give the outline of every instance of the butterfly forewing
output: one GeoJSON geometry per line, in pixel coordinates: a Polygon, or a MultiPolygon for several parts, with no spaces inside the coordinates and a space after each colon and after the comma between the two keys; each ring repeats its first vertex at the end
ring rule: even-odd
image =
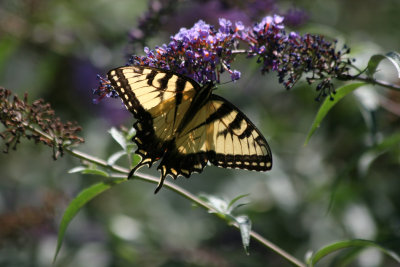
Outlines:
{"type": "Polygon", "coordinates": [[[137,133],[134,140],[138,147],[136,152],[142,156],[142,160],[138,167],[144,164],[152,165],[152,163],[160,159],[164,154],[169,144],[173,139],[177,128],[182,120],[182,114],[185,114],[196,91],[198,85],[189,81],[180,75],[171,72],[159,70],[154,68],[138,66],[130,66],[128,67],[123,67],[112,70],[108,73],[108,78],[125,105],[134,115],[137,121],[134,125],[137,133]]]}
{"type": "MultiPolygon", "coordinates": [[[[193,87],[198,85],[190,82],[183,76],[178,75],[171,72],[159,70],[155,68],[136,66],[128,66],[112,70],[108,73],[108,77],[113,87],[117,92],[125,105],[130,111],[134,113],[135,117],[142,115],[144,111],[148,111],[155,107],[160,113],[163,113],[163,109],[166,104],[169,103],[177,106],[183,102],[191,99],[196,93],[196,88],[193,87]]],[[[169,106],[164,108],[169,108],[173,105],[167,105],[169,106]]]]}

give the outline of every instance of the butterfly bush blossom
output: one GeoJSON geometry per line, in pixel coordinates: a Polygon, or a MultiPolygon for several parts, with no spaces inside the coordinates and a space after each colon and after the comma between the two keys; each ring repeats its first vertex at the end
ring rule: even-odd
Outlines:
{"type": "Polygon", "coordinates": [[[0,121],[4,126],[5,129],[0,132],[0,138],[4,139],[5,143],[5,147],[3,151],[7,153],[11,147],[14,151],[20,142],[21,138],[25,138],[33,140],[37,143],[43,143],[53,148],[53,158],[56,159],[61,155],[62,156],[64,147],[71,146],[84,142],[84,139],[76,135],[81,131],[81,127],[76,124],[71,122],[63,123],[60,118],[55,116],[55,112],[48,103],[46,103],[41,99],[35,101],[29,105],[27,94],[21,99],[4,88],[0,87],[0,121]]]}
{"type": "MultiPolygon", "coordinates": [[[[154,49],[144,48],[145,56],[133,55],[129,61],[129,65],[138,65],[149,66],[174,71],[189,77],[202,84],[209,82],[220,83],[222,73],[227,72],[233,81],[240,79],[240,71],[233,69],[231,65],[236,56],[245,54],[249,58],[256,58],[257,62],[261,64],[261,73],[276,71],[280,82],[289,90],[302,76],[306,75],[306,79],[309,84],[317,81],[318,99],[327,96],[332,97],[335,92],[332,82],[334,78],[344,77],[348,72],[352,61],[345,56],[350,50],[345,47],[338,51],[336,47],[336,42],[329,42],[319,35],[304,34],[300,35],[294,32],[286,33],[283,22],[284,18],[277,15],[264,17],[260,23],[256,23],[251,27],[247,27],[239,21],[234,23],[223,18],[219,19],[219,28],[217,29],[201,20],[189,29],[181,28],[179,32],[170,38],[170,42],[154,49]],[[247,47],[239,50],[239,45],[247,47]]],[[[112,96],[116,93],[110,93],[110,85],[106,80],[100,77],[100,86],[95,92],[101,97],[107,94],[112,96]]]]}

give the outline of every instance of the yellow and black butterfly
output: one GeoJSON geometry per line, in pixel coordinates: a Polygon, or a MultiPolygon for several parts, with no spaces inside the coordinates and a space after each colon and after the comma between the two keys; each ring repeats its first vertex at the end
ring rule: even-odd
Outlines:
{"type": "Polygon", "coordinates": [[[219,167],[247,169],[247,170],[264,171],[270,170],[272,166],[272,155],[266,140],[250,120],[235,106],[220,96],[212,94],[214,84],[208,83],[202,86],[190,78],[174,72],[146,66],[127,66],[114,69],[108,72],[108,78],[128,110],[132,112],[137,121],[133,126],[136,130],[136,136],[132,139],[138,147],[136,153],[142,157],[140,163],[130,172],[129,177],[139,168],[144,165],[151,167],[154,162],[161,160],[158,168],[161,172],[160,181],[154,193],[158,192],[169,173],[175,180],[179,174],[187,178],[194,172],[201,173],[208,161],[219,167]]]}

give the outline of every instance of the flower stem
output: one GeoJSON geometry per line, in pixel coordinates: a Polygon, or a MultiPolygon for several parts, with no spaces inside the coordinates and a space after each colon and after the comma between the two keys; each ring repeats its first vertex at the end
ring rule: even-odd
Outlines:
{"type": "MultiPolygon", "coordinates": [[[[270,249],[281,256],[294,265],[301,267],[305,267],[306,265],[293,256],[291,255],[256,232],[252,230],[249,235],[266,247],[270,249]]],[[[164,183],[164,187],[168,188],[201,207],[216,215],[217,215],[217,211],[212,207],[198,197],[186,190],[172,183],[165,181],[164,183]]],[[[109,165],[103,160],[93,157],[82,152],[75,150],[71,150],[65,147],[65,150],[72,155],[84,160],[97,164],[101,166],[118,172],[127,174],[129,170],[116,165],[109,165]]],[[[146,174],[140,172],[136,172],[133,179],[139,179],[148,182],[156,184],[159,182],[159,178],[146,174]]],[[[127,176],[116,175],[111,176],[117,178],[123,178],[127,176]]],[[[233,226],[239,230],[239,226],[237,223],[233,223],[233,226]]]]}
{"type": "MultiPolygon", "coordinates": [[[[110,176],[113,178],[125,178],[129,171],[128,169],[121,167],[117,165],[109,165],[106,161],[92,156],[85,153],[68,147],[65,147],[62,149],[71,155],[80,159],[84,161],[90,162],[119,173],[110,176]]],[[[293,256],[288,253],[256,232],[252,230],[249,235],[252,237],[264,246],[270,249],[276,253],[284,258],[295,266],[302,267],[306,267],[306,265],[293,256]]],[[[203,208],[216,215],[217,217],[222,219],[221,217],[217,216],[218,212],[212,207],[198,197],[186,190],[172,183],[165,181],[164,186],[175,192],[194,203],[203,208]]],[[[133,179],[139,179],[144,181],[153,183],[157,184],[159,182],[159,178],[147,174],[136,172],[133,179]]],[[[43,137],[52,140],[51,136],[33,127],[29,127],[31,131],[41,135],[43,137]]],[[[236,223],[231,224],[239,230],[239,225],[236,223]]]]}
{"type": "Polygon", "coordinates": [[[367,82],[374,85],[378,85],[386,88],[398,91],[400,91],[400,86],[383,81],[382,81],[367,77],[356,77],[355,80],[358,80],[367,82]]]}

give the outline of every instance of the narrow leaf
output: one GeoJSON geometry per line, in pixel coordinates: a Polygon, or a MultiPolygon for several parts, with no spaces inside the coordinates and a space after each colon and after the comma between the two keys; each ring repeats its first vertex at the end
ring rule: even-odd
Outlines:
{"type": "Polygon", "coordinates": [[[250,239],[251,225],[251,221],[248,217],[248,216],[243,215],[235,218],[237,223],[239,224],[239,227],[241,235],[242,243],[245,251],[248,256],[249,254],[249,247],[250,239]]]}
{"type": "Polygon", "coordinates": [[[399,77],[400,79],[400,54],[396,52],[390,52],[384,55],[380,54],[373,55],[370,59],[367,66],[367,74],[370,78],[371,77],[375,74],[378,66],[383,59],[387,59],[393,64],[397,71],[399,77]]]}
{"type": "Polygon", "coordinates": [[[112,165],[116,163],[115,162],[123,156],[126,155],[126,151],[122,150],[123,151],[119,151],[113,154],[107,159],[107,163],[108,165],[112,165]]]}
{"type": "MultiPolygon", "coordinates": [[[[240,195],[236,197],[229,202],[228,207],[229,212],[233,211],[235,209],[231,207],[236,203],[234,202],[236,202],[241,199],[245,197],[249,196],[249,194],[243,194],[241,195],[240,195]]],[[[238,206],[234,207],[237,208],[238,206]]],[[[244,206],[242,205],[241,205],[240,206],[244,206]]]]}
{"type": "Polygon", "coordinates": [[[112,127],[109,131],[109,132],[115,141],[125,150],[126,150],[126,145],[127,147],[125,136],[124,138],[123,134],[114,127],[112,127]]]}
{"type": "Polygon", "coordinates": [[[109,177],[109,174],[106,172],[98,169],[83,167],[84,166],[79,166],[69,170],[68,174],[69,173],[76,173],[81,172],[79,173],[86,174],[99,175],[105,177],[109,177]]]}
{"type": "Polygon", "coordinates": [[[136,132],[135,128],[131,127],[126,137],[127,140],[131,140],[136,134],[136,132]]]}
{"type": "Polygon", "coordinates": [[[384,55],[380,54],[376,54],[376,55],[371,56],[371,58],[370,58],[367,66],[367,70],[366,72],[369,77],[372,77],[376,72],[378,66],[381,61],[386,58],[384,55]]]}
{"type": "Polygon", "coordinates": [[[396,52],[390,52],[386,54],[386,58],[390,60],[395,67],[397,71],[399,80],[400,78],[400,54],[396,52]]]}
{"type": "Polygon", "coordinates": [[[209,196],[204,196],[206,201],[211,206],[219,213],[224,214],[229,214],[228,209],[227,210],[228,203],[223,199],[215,196],[211,196],[211,195],[209,196]]]}
{"type": "Polygon", "coordinates": [[[72,173],[76,173],[81,172],[86,169],[87,169],[86,167],[82,166],[77,166],[67,172],[71,174],[72,173]]]}
{"type": "Polygon", "coordinates": [[[366,84],[366,83],[361,82],[359,83],[354,83],[346,85],[341,87],[336,90],[337,93],[334,96],[334,100],[330,100],[329,98],[325,98],[319,109],[312,125],[309,131],[305,141],[304,145],[307,145],[311,137],[316,130],[331,108],[339,102],[343,97],[352,92],[358,88],[366,84]]]}
{"type": "Polygon", "coordinates": [[[135,166],[141,161],[141,157],[139,155],[135,154],[134,154],[132,158],[132,166],[135,166]]]}
{"type": "Polygon", "coordinates": [[[115,185],[127,180],[125,179],[120,179],[114,178],[114,179],[95,184],[85,189],[79,193],[77,197],[72,200],[66,209],[61,220],[58,233],[58,238],[56,251],[54,257],[53,262],[55,262],[57,256],[60,250],[65,233],[68,226],[71,221],[83,206],[89,201],[101,193],[115,185]]]}
{"type": "Polygon", "coordinates": [[[308,259],[308,263],[310,266],[314,266],[319,260],[328,255],[332,253],[341,249],[356,247],[360,247],[364,248],[369,247],[374,247],[378,249],[395,260],[396,261],[400,263],[400,257],[395,253],[394,252],[383,247],[377,243],[372,241],[366,240],[349,240],[345,241],[340,241],[326,246],[319,250],[308,259]]]}
{"type": "Polygon", "coordinates": [[[82,173],[85,174],[99,175],[105,177],[109,177],[109,174],[107,172],[97,169],[88,169],[90,168],[83,170],[82,173]]]}

